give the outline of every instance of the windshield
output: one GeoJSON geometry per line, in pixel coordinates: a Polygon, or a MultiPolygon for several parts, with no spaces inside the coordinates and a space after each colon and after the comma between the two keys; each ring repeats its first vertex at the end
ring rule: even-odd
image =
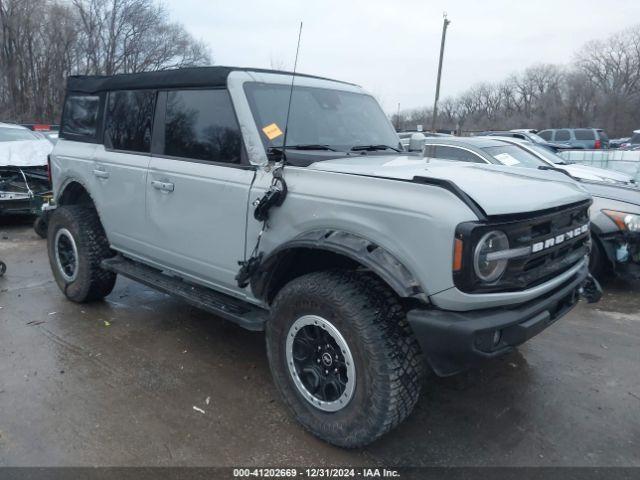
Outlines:
{"type": "MultiPolygon", "coordinates": [[[[287,146],[325,146],[338,151],[348,151],[357,146],[387,146],[400,149],[398,136],[385,115],[374,98],[364,94],[329,89],[295,86],[293,91],[287,136],[287,146]]],[[[245,89],[253,115],[265,147],[282,147],[290,92],[290,86],[270,84],[246,83],[245,89]]]]}
{"type": "Polygon", "coordinates": [[[548,164],[533,154],[518,146],[514,145],[500,145],[502,146],[484,147],[482,149],[503,165],[536,168],[540,166],[548,166],[548,164]]]}
{"type": "Polygon", "coordinates": [[[20,128],[14,128],[0,127],[0,142],[20,141],[27,140],[36,140],[39,139],[28,130],[20,128]]]}
{"type": "Polygon", "coordinates": [[[545,139],[538,135],[534,133],[527,132],[526,135],[530,138],[534,140],[535,142],[540,143],[546,144],[547,142],[545,139]]]}
{"type": "Polygon", "coordinates": [[[529,146],[528,147],[546,160],[554,164],[566,164],[566,160],[560,156],[553,152],[547,148],[539,146],[534,144],[529,146]]]}

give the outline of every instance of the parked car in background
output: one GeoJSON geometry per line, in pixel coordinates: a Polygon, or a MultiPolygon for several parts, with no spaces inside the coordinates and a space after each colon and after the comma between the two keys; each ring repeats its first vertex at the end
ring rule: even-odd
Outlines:
{"type": "MultiPolygon", "coordinates": [[[[590,210],[590,227],[593,243],[590,259],[590,271],[598,278],[611,271],[626,278],[640,279],[640,189],[633,186],[618,186],[608,183],[583,180],[573,177],[580,185],[594,197],[594,203],[590,210]]],[[[541,169],[560,169],[569,175],[569,165],[556,168],[556,164],[546,159],[550,152],[533,144],[518,144],[512,139],[503,139],[486,137],[455,138],[447,142],[429,140],[425,143],[424,156],[430,159],[463,161],[477,163],[499,164],[508,166],[541,169]]]]}
{"type": "Polygon", "coordinates": [[[553,152],[536,144],[521,140],[509,137],[499,137],[504,141],[518,145],[531,151],[535,154],[543,157],[550,165],[555,167],[568,173],[573,177],[584,180],[609,183],[614,185],[636,187],[638,186],[636,180],[631,176],[627,174],[613,170],[579,164],[574,164],[568,163],[565,159],[553,152]]]}
{"type": "Polygon", "coordinates": [[[538,135],[547,141],[555,144],[559,144],[572,149],[604,149],[608,148],[609,142],[608,136],[603,129],[589,128],[565,128],[561,129],[548,129],[538,132],[538,135]]]}
{"type": "Polygon", "coordinates": [[[623,144],[628,143],[631,137],[623,137],[619,138],[611,139],[609,141],[609,148],[612,149],[616,149],[620,148],[623,144]]]}
{"type": "Polygon", "coordinates": [[[556,152],[559,150],[568,148],[566,145],[549,142],[535,133],[523,130],[512,130],[508,131],[495,131],[481,132],[475,136],[490,136],[511,137],[528,141],[541,146],[551,151],[556,152]]]}
{"type": "Polygon", "coordinates": [[[51,131],[49,132],[41,132],[42,135],[50,142],[55,145],[55,144],[58,140],[60,134],[56,131],[51,131]]]}
{"type": "Polygon", "coordinates": [[[454,135],[436,132],[412,131],[397,132],[404,150],[410,152],[421,152],[424,144],[424,139],[428,138],[447,137],[451,137],[454,135]]]}
{"type": "Polygon", "coordinates": [[[60,125],[56,124],[38,123],[25,123],[20,125],[33,131],[38,132],[59,131],[60,125]]]}
{"type": "Polygon", "coordinates": [[[52,143],[45,139],[39,137],[28,129],[18,125],[0,123],[0,215],[19,214],[38,214],[34,227],[40,235],[44,234],[40,213],[42,204],[51,192],[51,187],[48,174],[48,162],[47,157],[53,147],[52,143]]]}
{"type": "Polygon", "coordinates": [[[620,145],[620,150],[636,150],[640,148],[640,130],[636,131],[634,131],[634,133],[627,141],[620,145]]]}

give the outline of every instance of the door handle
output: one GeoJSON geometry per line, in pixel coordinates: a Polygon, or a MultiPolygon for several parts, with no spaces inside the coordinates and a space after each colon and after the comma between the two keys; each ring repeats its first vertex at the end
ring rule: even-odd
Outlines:
{"type": "Polygon", "coordinates": [[[94,168],[93,173],[96,177],[105,179],[109,178],[109,172],[103,170],[95,169],[94,168]]]}
{"type": "Polygon", "coordinates": [[[160,181],[154,180],[150,182],[152,183],[151,184],[155,189],[160,190],[166,192],[173,192],[174,190],[174,184],[170,182],[160,181]]]}

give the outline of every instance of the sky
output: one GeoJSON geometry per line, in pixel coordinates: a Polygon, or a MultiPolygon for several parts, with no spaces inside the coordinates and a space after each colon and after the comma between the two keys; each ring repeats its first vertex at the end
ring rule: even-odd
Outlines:
{"type": "Polygon", "coordinates": [[[299,72],[328,77],[359,84],[377,97],[388,114],[395,112],[399,103],[402,110],[433,105],[443,16],[446,11],[451,22],[447,34],[440,99],[459,94],[476,83],[499,81],[536,63],[570,64],[578,49],[589,40],[601,38],[640,22],[640,1],[630,0],[488,0],[480,1],[386,0],[163,0],[172,20],[182,23],[193,36],[209,44],[215,64],[266,68],[293,69],[299,24],[303,22],[298,68],[299,72]]]}

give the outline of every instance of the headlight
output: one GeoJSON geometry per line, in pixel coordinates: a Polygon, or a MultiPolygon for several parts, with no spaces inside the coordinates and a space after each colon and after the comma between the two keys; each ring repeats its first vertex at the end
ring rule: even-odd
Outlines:
{"type": "Polygon", "coordinates": [[[640,232],[640,215],[610,210],[602,210],[602,212],[610,218],[618,227],[622,231],[627,231],[636,233],[640,232]]]}
{"type": "Polygon", "coordinates": [[[509,249],[509,244],[507,236],[503,232],[495,230],[488,233],[483,236],[478,243],[475,249],[474,256],[474,269],[478,278],[484,282],[489,283],[498,280],[504,272],[508,263],[508,259],[499,259],[491,260],[487,258],[489,254],[509,249]]]}

